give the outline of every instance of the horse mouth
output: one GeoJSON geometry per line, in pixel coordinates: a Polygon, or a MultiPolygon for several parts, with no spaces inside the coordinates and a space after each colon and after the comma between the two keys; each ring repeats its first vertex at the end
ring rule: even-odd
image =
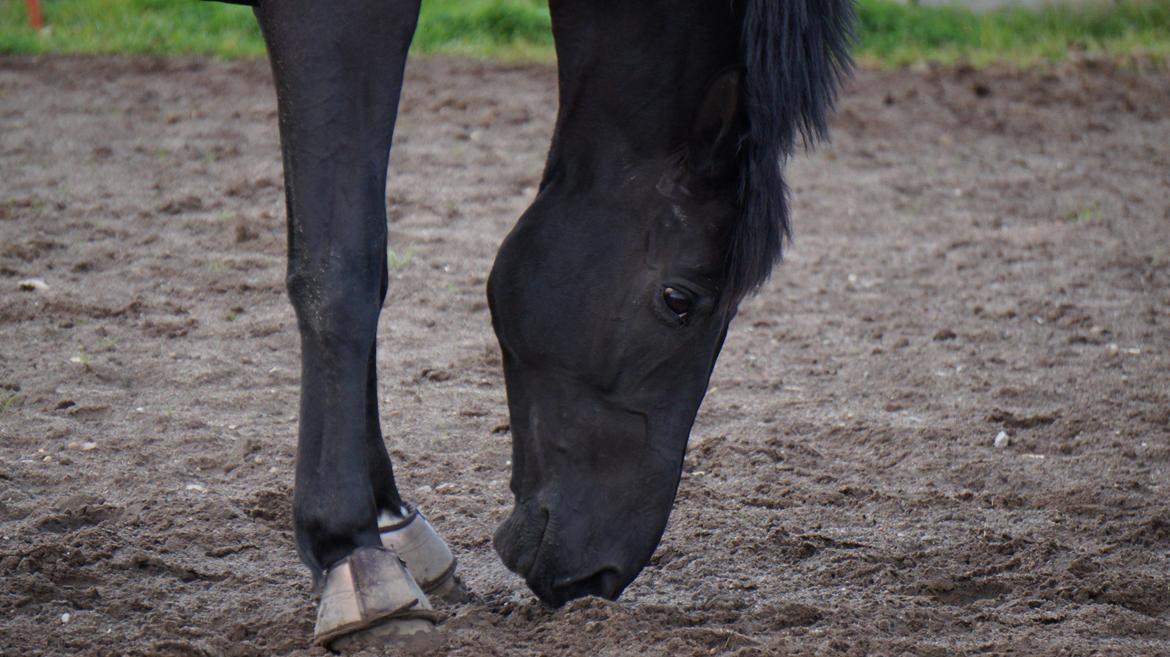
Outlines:
{"type": "Polygon", "coordinates": [[[549,598],[542,597],[545,601],[554,606],[559,606],[570,600],[592,595],[611,600],[616,600],[624,587],[624,579],[619,569],[613,566],[605,566],[584,577],[568,578],[562,578],[556,581],[552,585],[549,598]]]}

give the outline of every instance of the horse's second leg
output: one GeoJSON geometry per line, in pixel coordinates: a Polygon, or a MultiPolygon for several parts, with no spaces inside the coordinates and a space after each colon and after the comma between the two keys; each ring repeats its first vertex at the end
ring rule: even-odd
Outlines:
{"type": "Polygon", "coordinates": [[[417,19],[418,0],[283,0],[261,3],[256,12],[269,50],[277,88],[288,213],[288,290],[298,318],[302,353],[302,394],[293,518],[299,552],[323,588],[316,635],[322,643],[376,625],[414,629],[435,619],[424,594],[393,552],[383,549],[377,519],[383,505],[401,506],[385,452],[372,450],[371,423],[377,423],[374,359],[376,329],[386,284],[386,234],[385,192],[388,160],[407,51],[417,19]]]}

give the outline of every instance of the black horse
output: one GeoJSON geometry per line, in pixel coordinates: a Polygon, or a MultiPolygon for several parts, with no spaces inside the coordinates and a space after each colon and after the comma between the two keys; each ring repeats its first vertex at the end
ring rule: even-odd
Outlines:
{"type": "MultiPolygon", "coordinates": [[[[560,101],[556,127],[539,192],[499,250],[486,290],[504,364],[513,439],[513,512],[494,535],[497,552],[543,601],[555,606],[585,594],[616,598],[648,562],[664,530],[680,477],[687,438],[739,301],[767,279],[789,230],[782,166],[797,144],[822,138],[838,86],[849,68],[852,0],[550,0],[558,64],[560,101]]],[[[407,54],[418,17],[419,0],[259,0],[255,9],[275,72],[288,213],[288,288],[301,333],[302,387],[294,523],[300,555],[322,587],[316,639],[326,644],[346,635],[425,630],[434,620],[424,593],[450,583],[455,563],[436,533],[398,493],[380,429],[376,394],[375,333],[388,285],[386,199],[388,160],[407,54]]]]}

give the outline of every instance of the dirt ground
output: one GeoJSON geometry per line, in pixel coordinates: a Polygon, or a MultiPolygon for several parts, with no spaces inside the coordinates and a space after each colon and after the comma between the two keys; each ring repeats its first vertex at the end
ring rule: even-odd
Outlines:
{"type": "MultiPolygon", "coordinates": [[[[797,241],[766,291],[746,303],[732,329],[695,428],[674,515],[653,561],[617,604],[590,598],[553,611],[542,606],[493,554],[490,533],[510,508],[505,397],[482,287],[497,244],[535,191],[555,108],[553,70],[427,58],[411,63],[391,170],[392,289],[379,347],[384,424],[404,494],[425,509],[456,551],[472,600],[449,607],[433,655],[1170,655],[1170,76],[1085,64],[1032,72],[949,70],[860,72],[847,91],[831,145],[790,165],[797,241]]],[[[320,655],[309,643],[314,611],[308,575],[296,559],[289,527],[298,377],[296,332],[283,287],[283,207],[273,95],[263,62],[3,58],[0,65],[0,649],[2,655],[320,655]],[[32,277],[48,287],[20,289],[32,277]]]]}

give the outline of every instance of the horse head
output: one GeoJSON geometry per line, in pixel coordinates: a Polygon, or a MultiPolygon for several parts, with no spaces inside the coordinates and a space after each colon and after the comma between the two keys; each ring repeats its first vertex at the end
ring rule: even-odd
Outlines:
{"type": "MultiPolygon", "coordinates": [[[[768,275],[787,229],[780,165],[803,121],[820,128],[821,117],[771,111],[776,76],[812,73],[816,88],[787,87],[784,102],[800,104],[807,93],[819,94],[809,106],[821,113],[830,101],[840,63],[797,61],[783,57],[780,31],[787,28],[783,4],[769,1],[732,9],[725,3],[699,3],[653,13],[640,3],[607,3],[601,8],[552,3],[562,98],[556,131],[539,194],[500,247],[488,285],[489,304],[502,353],[513,438],[512,481],[516,507],[495,534],[495,547],[508,567],[522,575],[539,598],[555,606],[585,594],[616,598],[648,562],[665,529],[680,478],[687,439],[739,301],[768,275]]],[[[813,31],[844,28],[808,9],[813,31]]],[[[818,41],[806,49],[829,48],[818,56],[830,60],[843,54],[818,41]]],[[[809,39],[807,25],[787,38],[809,39]]]]}
{"type": "MultiPolygon", "coordinates": [[[[497,533],[497,547],[508,566],[522,573],[543,600],[556,604],[585,593],[615,597],[649,559],[663,531],[679,479],[686,441],[734,309],[720,301],[725,281],[723,263],[730,223],[736,218],[734,160],[715,161],[734,151],[735,132],[728,130],[696,130],[696,141],[682,154],[626,168],[601,190],[548,184],[502,245],[488,285],[493,321],[502,350],[513,433],[513,485],[517,508],[497,533]]],[[[738,99],[734,73],[714,89],[719,102],[734,105],[738,99]]]]}

